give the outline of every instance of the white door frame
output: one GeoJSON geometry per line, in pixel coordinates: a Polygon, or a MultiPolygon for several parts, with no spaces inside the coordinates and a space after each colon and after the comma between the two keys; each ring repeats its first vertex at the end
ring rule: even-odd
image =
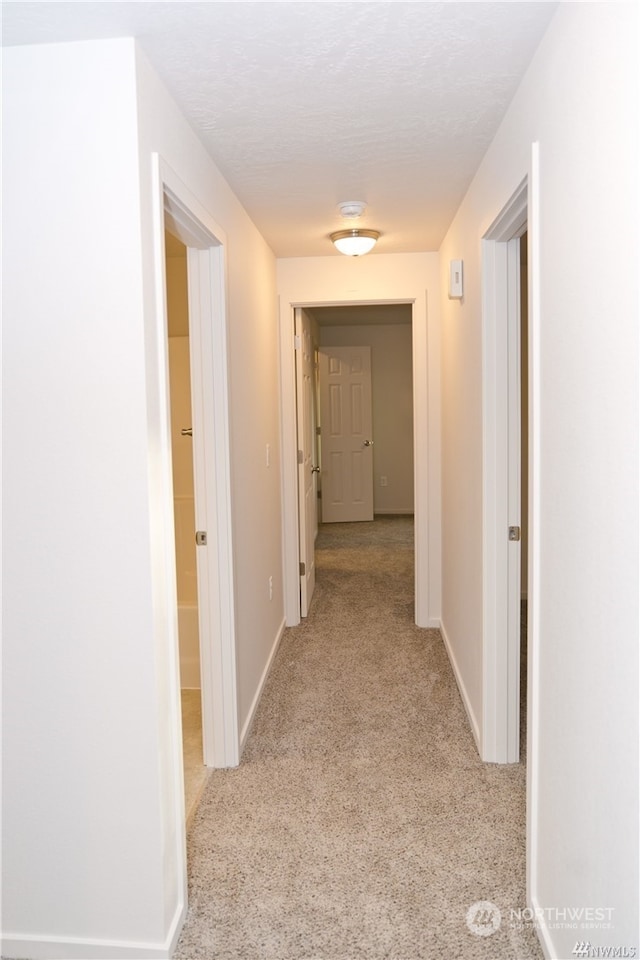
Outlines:
{"type": "MultiPolygon", "coordinates": [[[[155,248],[157,263],[157,345],[161,393],[161,434],[158,445],[164,479],[161,509],[164,517],[166,553],[164,559],[168,585],[167,612],[171,625],[171,650],[167,651],[175,695],[172,731],[180,760],[182,752],[179,676],[179,662],[170,424],[164,224],[187,246],[194,459],[194,481],[196,528],[207,532],[208,544],[197,547],[198,612],[200,641],[204,761],[207,766],[222,767],[236,766],[239,761],[235,633],[228,398],[225,233],[157,153],[154,157],[154,180],[156,203],[154,214],[155,248]]],[[[182,762],[178,763],[179,789],[182,790],[182,762]]]]}
{"type": "MultiPolygon", "coordinates": [[[[412,353],[413,357],[414,465],[415,583],[415,619],[418,626],[436,628],[440,625],[438,608],[436,617],[431,612],[430,584],[431,580],[429,516],[430,494],[435,482],[431,475],[432,466],[428,439],[430,435],[428,392],[429,365],[428,357],[427,304],[426,296],[419,310],[424,313],[424,322],[416,322],[416,297],[383,298],[323,301],[319,300],[299,300],[280,303],[280,356],[282,456],[284,582],[285,615],[287,626],[296,626],[300,621],[299,560],[297,506],[297,479],[298,475],[296,427],[294,327],[294,311],[296,307],[309,308],[319,307],[391,304],[412,304],[412,353]]],[[[434,572],[439,570],[439,560],[433,563],[434,572]]]]}
{"type": "MultiPolygon", "coordinates": [[[[526,177],[485,234],[482,242],[483,296],[483,718],[482,759],[488,762],[511,763],[519,760],[520,690],[520,542],[509,542],[509,526],[521,526],[520,383],[520,278],[519,239],[527,228],[532,241],[530,216],[529,181],[526,177]]],[[[537,585],[532,583],[535,508],[529,503],[529,600],[534,599],[537,585]]],[[[532,472],[536,459],[530,430],[529,489],[534,490],[532,472]]],[[[532,336],[533,314],[530,308],[529,344],[532,336]]],[[[535,416],[534,402],[530,399],[529,416],[535,416]]],[[[530,392],[535,381],[533,373],[529,378],[530,392]]],[[[530,712],[532,704],[530,695],[528,706],[530,712]]],[[[536,278],[530,273],[531,284],[536,278]]]]}

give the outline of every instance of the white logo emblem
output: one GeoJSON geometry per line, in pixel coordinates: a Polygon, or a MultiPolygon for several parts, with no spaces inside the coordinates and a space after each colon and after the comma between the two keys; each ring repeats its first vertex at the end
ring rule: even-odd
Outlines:
{"type": "Polygon", "coordinates": [[[481,937],[491,936],[499,929],[501,922],[501,914],[499,909],[494,903],[487,901],[480,901],[471,905],[466,914],[466,924],[471,933],[481,937]]]}

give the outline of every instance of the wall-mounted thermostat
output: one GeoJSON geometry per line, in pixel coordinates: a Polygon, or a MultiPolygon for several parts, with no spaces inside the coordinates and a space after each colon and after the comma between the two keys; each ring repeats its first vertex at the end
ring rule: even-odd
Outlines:
{"type": "Polygon", "coordinates": [[[463,298],[463,260],[450,260],[449,298],[463,298]]]}

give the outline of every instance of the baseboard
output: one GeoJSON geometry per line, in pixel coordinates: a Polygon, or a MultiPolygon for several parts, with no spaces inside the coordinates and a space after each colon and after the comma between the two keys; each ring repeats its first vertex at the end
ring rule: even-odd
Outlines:
{"type": "Polygon", "coordinates": [[[470,700],[449,639],[447,633],[444,623],[441,622],[440,630],[448,657],[452,667],[460,695],[468,717],[479,755],[482,757],[482,749],[480,732],[480,728],[475,714],[471,705],[470,700]]]}
{"type": "Polygon", "coordinates": [[[262,674],[247,717],[241,731],[240,738],[240,754],[241,756],[251,728],[257,707],[261,697],[266,680],[276,653],[283,635],[286,624],[286,620],[283,618],[262,674]]]}
{"type": "Polygon", "coordinates": [[[171,960],[184,920],[183,916],[177,928],[163,944],[50,937],[42,937],[14,934],[3,936],[1,943],[1,955],[4,960],[15,958],[29,958],[29,960],[171,960]]]}
{"type": "Polygon", "coordinates": [[[139,960],[169,960],[171,953],[169,948],[156,947],[144,944],[102,941],[31,937],[25,935],[9,934],[1,940],[1,953],[3,960],[12,960],[12,958],[29,958],[29,960],[139,960]]]}
{"type": "Polygon", "coordinates": [[[168,957],[172,958],[178,942],[187,914],[187,899],[186,884],[187,882],[185,877],[185,893],[177,907],[172,921],[170,925],[167,942],[169,948],[168,957]]]}
{"type": "Polygon", "coordinates": [[[414,509],[413,507],[409,509],[397,508],[380,509],[375,507],[374,511],[374,517],[380,515],[405,516],[414,516],[414,509]]]}
{"type": "Polygon", "coordinates": [[[2,940],[2,954],[3,960],[14,958],[29,958],[29,960],[170,960],[174,947],[145,944],[120,942],[31,937],[10,934],[2,940]]]}
{"type": "Polygon", "coordinates": [[[543,952],[545,960],[551,960],[559,955],[553,945],[551,935],[545,921],[545,911],[541,909],[536,897],[532,897],[530,906],[536,918],[535,931],[543,952]]]}
{"type": "Polygon", "coordinates": [[[12,932],[0,932],[0,955],[3,960],[13,960],[13,958],[29,958],[29,960],[170,960],[173,956],[187,913],[186,892],[181,896],[177,904],[164,941],[160,942],[129,941],[35,935],[12,932]]]}

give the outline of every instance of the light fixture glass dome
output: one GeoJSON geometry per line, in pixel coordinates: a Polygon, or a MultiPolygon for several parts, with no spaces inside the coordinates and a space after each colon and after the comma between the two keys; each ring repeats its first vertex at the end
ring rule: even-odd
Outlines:
{"type": "Polygon", "coordinates": [[[338,250],[342,253],[349,256],[361,256],[366,254],[372,250],[380,235],[378,231],[354,228],[339,231],[331,234],[330,238],[338,250]]]}

